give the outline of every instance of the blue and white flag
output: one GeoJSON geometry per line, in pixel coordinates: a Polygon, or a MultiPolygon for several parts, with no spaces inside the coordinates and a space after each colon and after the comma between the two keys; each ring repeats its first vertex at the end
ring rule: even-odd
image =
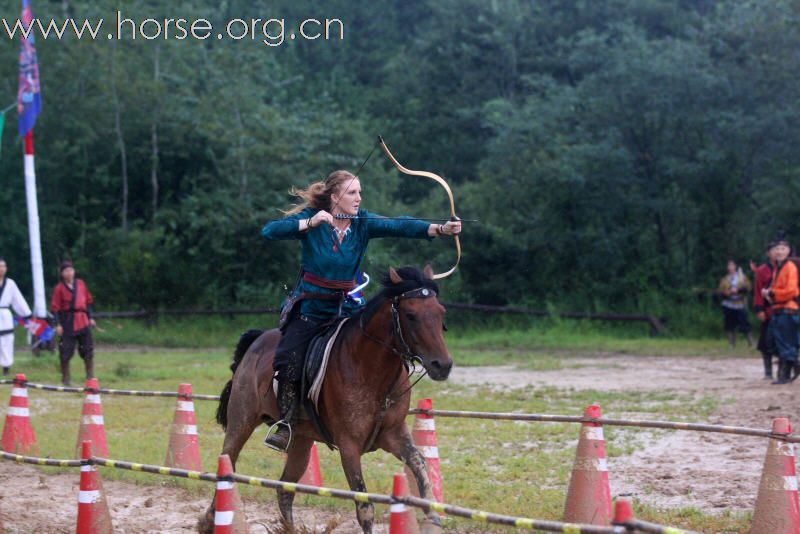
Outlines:
{"type": "MultiPolygon", "coordinates": [[[[30,31],[27,38],[23,34],[19,62],[19,80],[17,101],[18,121],[19,136],[25,136],[34,126],[41,109],[41,97],[39,72],[34,37],[34,32],[30,31]]],[[[21,20],[24,27],[30,28],[33,18],[29,0],[22,0],[22,7],[21,20]]]]}

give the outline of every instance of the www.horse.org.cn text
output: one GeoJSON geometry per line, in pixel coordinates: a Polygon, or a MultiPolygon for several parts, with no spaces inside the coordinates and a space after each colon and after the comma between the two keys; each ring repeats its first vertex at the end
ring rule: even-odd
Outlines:
{"type": "Polygon", "coordinates": [[[89,40],[124,40],[175,40],[179,41],[190,40],[203,41],[209,39],[260,42],[269,47],[281,46],[288,41],[344,40],[344,23],[339,19],[324,19],[308,18],[294,24],[283,18],[235,18],[217,26],[208,19],[168,18],[159,19],[153,18],[135,19],[127,17],[117,10],[115,19],[42,19],[34,18],[29,21],[17,19],[0,19],[2,26],[0,30],[9,39],[35,37],[60,40],[73,38],[89,40]]]}

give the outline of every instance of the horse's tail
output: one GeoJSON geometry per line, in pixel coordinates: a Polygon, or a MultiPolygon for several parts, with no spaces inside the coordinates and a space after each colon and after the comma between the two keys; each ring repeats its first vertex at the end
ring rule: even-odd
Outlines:
{"type": "MultiPolygon", "coordinates": [[[[234,357],[230,369],[234,374],[248,349],[252,344],[265,330],[252,329],[245,332],[241,335],[234,352],[234,357]]],[[[228,403],[232,390],[233,378],[226,383],[220,397],[220,402],[216,414],[216,420],[225,430],[227,426],[227,411],[228,403]]]]}

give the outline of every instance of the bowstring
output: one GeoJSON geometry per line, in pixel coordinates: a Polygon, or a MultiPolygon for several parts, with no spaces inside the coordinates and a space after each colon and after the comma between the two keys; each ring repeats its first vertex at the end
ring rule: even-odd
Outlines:
{"type": "MultiPolygon", "coordinates": [[[[369,160],[380,142],[380,136],[367,156],[359,167],[356,173],[354,173],[353,177],[347,184],[343,191],[346,192],[355,180],[358,179],[358,176],[369,160]]],[[[331,223],[331,234],[333,238],[337,252],[342,254],[341,247],[342,243],[339,239],[335,228],[331,223]]],[[[340,195],[340,199],[330,208],[331,215],[335,217],[333,213],[336,207],[338,207],[342,197],[340,195]]]]}
{"type": "MultiPolygon", "coordinates": [[[[348,183],[344,190],[345,193],[351,184],[357,179],[359,179],[359,175],[367,163],[378,146],[380,142],[380,136],[368,154],[367,156],[361,164],[356,172],[348,183]]],[[[332,216],[334,210],[338,205],[341,200],[341,196],[340,199],[332,206],[330,212],[332,216]]]]}

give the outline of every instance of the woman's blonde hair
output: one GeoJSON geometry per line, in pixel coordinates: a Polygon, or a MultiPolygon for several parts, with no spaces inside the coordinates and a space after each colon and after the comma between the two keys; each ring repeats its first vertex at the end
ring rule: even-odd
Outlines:
{"type": "Polygon", "coordinates": [[[312,183],[305,189],[291,187],[290,194],[302,199],[302,203],[294,205],[289,209],[282,212],[286,215],[291,215],[299,212],[308,207],[329,211],[332,209],[331,202],[331,195],[335,193],[339,193],[342,186],[346,186],[351,182],[359,178],[348,171],[344,170],[338,170],[331,173],[324,182],[322,181],[312,183]]]}

